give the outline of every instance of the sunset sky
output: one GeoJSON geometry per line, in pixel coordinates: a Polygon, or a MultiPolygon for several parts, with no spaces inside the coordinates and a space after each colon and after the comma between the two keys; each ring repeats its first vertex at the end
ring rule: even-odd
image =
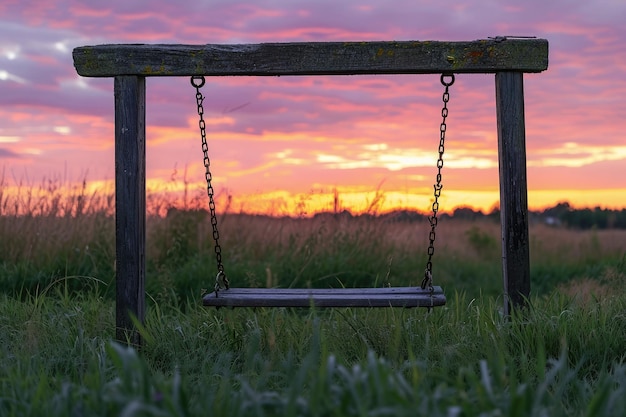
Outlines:
{"type": "MultiPolygon", "coordinates": [[[[530,209],[541,209],[565,200],[577,207],[626,208],[626,1],[620,0],[431,1],[427,0],[209,1],[1,1],[0,6],[0,179],[6,189],[20,181],[35,186],[50,178],[68,185],[86,179],[90,187],[110,190],[114,174],[113,79],[80,78],[73,67],[72,49],[78,46],[114,43],[241,43],[319,41],[418,40],[473,40],[502,35],[539,37],[549,40],[549,69],[542,73],[524,75],[529,197],[530,209]]],[[[442,90],[438,75],[209,78],[203,90],[215,189],[222,204],[229,193],[234,198],[231,209],[282,214],[332,209],[335,189],[341,206],[359,213],[378,200],[382,211],[399,207],[428,211],[436,169],[442,90]]],[[[494,76],[490,74],[458,75],[451,89],[442,204],[443,211],[466,205],[489,212],[499,201],[494,76]]],[[[191,195],[202,193],[203,170],[194,92],[187,78],[148,78],[147,83],[147,175],[150,189],[177,191],[187,183],[191,195]]]]}

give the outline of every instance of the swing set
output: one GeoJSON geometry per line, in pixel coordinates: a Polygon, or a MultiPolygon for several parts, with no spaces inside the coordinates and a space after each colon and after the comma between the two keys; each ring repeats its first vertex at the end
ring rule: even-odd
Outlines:
{"type": "Polygon", "coordinates": [[[141,338],[133,323],[133,316],[142,323],[145,315],[145,232],[146,210],[145,163],[145,76],[189,76],[195,90],[217,267],[214,291],[203,296],[203,305],[219,307],[432,307],[444,305],[446,300],[441,287],[434,285],[432,269],[439,203],[442,187],[442,172],[448,110],[449,90],[459,73],[495,73],[496,113],[497,118],[504,291],[504,314],[509,315],[512,308],[523,305],[530,292],[527,191],[523,85],[523,74],[543,72],[548,66],[548,41],[531,37],[497,37],[465,42],[412,41],[390,42],[326,42],[229,45],[154,45],[134,44],[83,46],[73,50],[74,65],[79,75],[89,77],[114,77],[115,115],[116,237],[116,338],[141,346],[141,338]],[[436,178],[430,223],[428,257],[421,285],[417,287],[314,289],[236,288],[231,286],[223,266],[213,189],[201,88],[207,76],[354,75],[361,74],[438,74],[444,89],[440,128],[436,178]]]}

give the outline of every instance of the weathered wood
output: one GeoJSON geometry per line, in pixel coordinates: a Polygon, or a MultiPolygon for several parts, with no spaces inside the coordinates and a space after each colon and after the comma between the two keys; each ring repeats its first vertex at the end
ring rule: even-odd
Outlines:
{"type": "Polygon", "coordinates": [[[504,314],[509,316],[512,308],[524,306],[530,292],[530,273],[526,158],[523,77],[522,72],[505,72],[496,74],[496,103],[500,185],[500,204],[504,290],[504,314]]]}
{"type": "Polygon", "coordinates": [[[73,52],[74,64],[79,75],[90,77],[108,77],[122,75],[161,76],[185,76],[198,75],[215,76],[238,75],[274,76],[283,75],[409,74],[440,73],[446,72],[463,73],[494,73],[500,71],[540,72],[546,70],[548,63],[548,42],[544,39],[523,39],[498,37],[494,39],[456,42],[426,41],[413,41],[274,43],[227,45],[218,44],[190,45],[135,44],[86,46],[75,48],[73,52]]]}
{"type": "Polygon", "coordinates": [[[346,288],[332,289],[270,289],[232,288],[208,294],[203,297],[203,306],[228,307],[318,307],[322,308],[343,307],[433,307],[445,305],[446,300],[441,287],[434,287],[433,293],[420,287],[386,287],[384,288],[360,288],[350,289],[346,288]]]}
{"type": "Polygon", "coordinates": [[[143,324],[145,312],[145,233],[146,211],[145,158],[145,78],[134,76],[117,76],[114,82],[115,108],[115,165],[116,225],[116,337],[118,341],[141,346],[141,338],[131,319],[132,314],[143,324]]]}

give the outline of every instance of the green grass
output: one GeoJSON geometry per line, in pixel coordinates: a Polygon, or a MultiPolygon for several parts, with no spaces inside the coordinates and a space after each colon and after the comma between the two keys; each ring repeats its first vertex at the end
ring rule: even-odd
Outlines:
{"type": "MultiPolygon", "coordinates": [[[[165,218],[151,217],[148,222],[147,318],[141,331],[146,345],[139,351],[114,343],[114,223],[112,217],[98,210],[71,215],[0,216],[0,416],[70,416],[77,415],[166,416],[209,415],[248,416],[478,416],[626,416],[626,231],[609,230],[576,231],[533,225],[530,230],[532,290],[528,309],[506,320],[501,317],[502,291],[498,224],[487,221],[441,221],[435,255],[435,283],[444,287],[449,304],[430,313],[421,309],[343,309],[321,310],[264,309],[209,309],[199,306],[202,289],[210,288],[216,271],[209,224],[203,212],[172,212],[165,218]]],[[[239,286],[381,286],[388,280],[393,285],[417,285],[423,272],[429,226],[426,222],[400,223],[371,217],[296,219],[227,214],[221,218],[220,227],[225,264],[232,283],[239,286]]]]}
{"type": "Polygon", "coordinates": [[[533,301],[531,310],[506,322],[499,316],[498,305],[489,299],[467,300],[463,295],[451,294],[449,306],[430,312],[413,309],[373,310],[343,309],[320,311],[277,309],[236,310],[203,308],[189,302],[184,313],[173,304],[150,308],[143,333],[146,343],[141,352],[111,342],[114,304],[91,293],[69,297],[61,286],[38,297],[21,300],[5,297],[0,302],[2,360],[0,364],[0,414],[5,415],[269,415],[401,415],[517,415],[584,416],[623,415],[626,410],[626,370],[624,347],[626,343],[626,300],[623,296],[581,306],[562,296],[533,301]]]}

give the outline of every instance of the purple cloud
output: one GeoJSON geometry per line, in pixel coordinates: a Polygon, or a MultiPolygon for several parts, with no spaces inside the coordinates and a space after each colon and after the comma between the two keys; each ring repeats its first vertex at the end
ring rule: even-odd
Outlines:
{"type": "Polygon", "coordinates": [[[18,159],[22,158],[22,156],[16,153],[11,150],[6,148],[0,147],[0,160],[7,159],[18,159]]]}

